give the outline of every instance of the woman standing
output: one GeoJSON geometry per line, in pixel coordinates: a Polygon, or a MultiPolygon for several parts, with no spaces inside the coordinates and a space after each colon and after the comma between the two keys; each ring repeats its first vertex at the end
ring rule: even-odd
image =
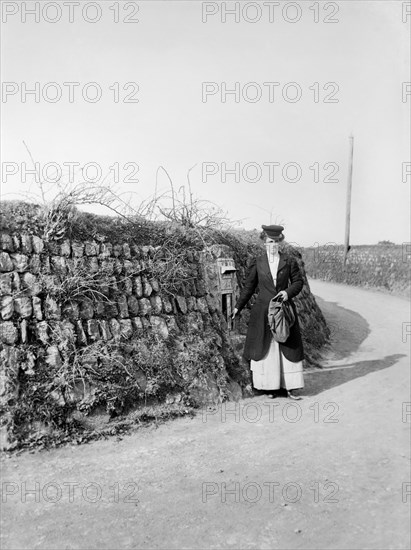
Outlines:
{"type": "Polygon", "coordinates": [[[303,348],[296,311],[292,299],[299,294],[303,286],[303,280],[296,261],[292,258],[279,251],[279,243],[284,240],[283,227],[278,225],[262,226],[263,232],[262,236],[265,240],[266,252],[252,260],[245,283],[233,313],[233,318],[243,309],[259,286],[259,293],[251,311],[243,356],[251,361],[254,389],[269,391],[285,388],[289,397],[295,399],[301,399],[292,394],[293,390],[304,387],[303,374],[303,348]],[[270,301],[274,297],[284,301],[289,300],[294,311],[296,320],[291,329],[289,337],[284,343],[279,343],[273,339],[268,322],[268,309],[270,301]]]}

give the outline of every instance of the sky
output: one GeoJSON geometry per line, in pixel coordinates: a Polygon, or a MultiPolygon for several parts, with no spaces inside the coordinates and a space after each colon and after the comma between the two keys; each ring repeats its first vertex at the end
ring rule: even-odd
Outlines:
{"type": "MultiPolygon", "coordinates": [[[[185,184],[189,168],[193,195],[215,204],[246,229],[260,228],[261,224],[284,223],[286,239],[302,246],[344,242],[349,136],[354,135],[350,244],[372,244],[384,239],[399,243],[410,242],[410,182],[410,138],[410,57],[411,8],[408,2],[371,0],[331,2],[215,2],[160,0],[129,2],[2,2],[1,192],[3,200],[20,199],[39,192],[23,170],[33,168],[24,141],[41,171],[51,162],[66,170],[69,162],[88,166],[87,178],[102,177],[111,174],[120,192],[129,193],[134,207],[154,193],[158,166],[166,168],[176,189],[185,184]],[[25,92],[37,87],[38,95],[25,92]]],[[[168,176],[160,171],[157,182],[158,192],[169,190],[168,176]]],[[[49,184],[50,198],[56,185],[49,184]]]]}

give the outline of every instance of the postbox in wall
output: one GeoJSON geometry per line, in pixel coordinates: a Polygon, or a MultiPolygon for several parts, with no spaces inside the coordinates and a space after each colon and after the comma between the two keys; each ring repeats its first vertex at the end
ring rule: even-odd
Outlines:
{"type": "Polygon", "coordinates": [[[226,319],[228,328],[232,330],[233,323],[231,317],[235,302],[237,291],[238,293],[238,288],[235,264],[233,258],[218,258],[217,261],[219,280],[219,290],[221,297],[221,310],[226,319]]]}

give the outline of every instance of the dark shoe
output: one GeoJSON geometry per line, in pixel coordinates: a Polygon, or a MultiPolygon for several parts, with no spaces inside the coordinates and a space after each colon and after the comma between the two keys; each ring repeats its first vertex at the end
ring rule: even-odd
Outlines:
{"type": "Polygon", "coordinates": [[[267,394],[267,390],[261,390],[254,388],[252,390],[254,396],[261,396],[267,394]]]}

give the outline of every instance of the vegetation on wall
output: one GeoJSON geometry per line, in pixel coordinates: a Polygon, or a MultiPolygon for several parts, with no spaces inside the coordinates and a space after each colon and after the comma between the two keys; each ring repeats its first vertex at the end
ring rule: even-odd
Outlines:
{"type": "MultiPolygon", "coordinates": [[[[28,325],[28,340],[16,346],[4,346],[0,356],[3,371],[7,373],[7,399],[2,405],[3,418],[8,427],[13,446],[19,446],[68,440],[74,437],[86,438],[103,435],[106,430],[90,428],[90,417],[97,411],[115,420],[139,407],[146,410],[158,403],[168,403],[169,415],[189,413],[204,402],[203,387],[209,397],[223,401],[229,397],[229,385],[233,380],[243,390],[250,385],[250,371],[234,350],[222,314],[211,309],[198,314],[198,324],[175,308],[176,329],[161,337],[145,327],[137,328],[138,338],[128,338],[120,331],[107,341],[80,338],[67,312],[79,302],[88,303],[97,310],[115,305],[121,291],[136,275],[157,281],[159,295],[173,299],[179,296],[191,297],[194,283],[202,280],[197,266],[200,252],[216,243],[228,245],[233,251],[240,287],[244,279],[249,258],[261,248],[257,232],[237,231],[227,228],[225,217],[211,207],[193,199],[191,191],[177,194],[171,185],[170,206],[162,208],[163,219],[153,220],[136,212],[112,216],[100,216],[78,210],[73,195],[63,194],[46,206],[15,202],[4,202],[1,206],[1,231],[11,235],[29,234],[39,236],[45,243],[44,256],[52,256],[66,240],[95,242],[99,245],[128,246],[139,253],[140,247],[145,249],[145,255],[125,273],[114,275],[101,269],[94,271],[75,257],[68,262],[64,273],[41,271],[38,276],[41,300],[52,299],[65,313],[60,320],[47,319],[47,339],[42,341],[38,333],[28,325]]],[[[308,366],[318,365],[320,349],[327,339],[328,331],[321,313],[310,294],[299,252],[285,244],[285,249],[296,258],[303,272],[305,287],[296,304],[299,312],[308,366]]],[[[100,193],[97,197],[100,203],[107,199],[115,212],[111,196],[100,193]]]]}

